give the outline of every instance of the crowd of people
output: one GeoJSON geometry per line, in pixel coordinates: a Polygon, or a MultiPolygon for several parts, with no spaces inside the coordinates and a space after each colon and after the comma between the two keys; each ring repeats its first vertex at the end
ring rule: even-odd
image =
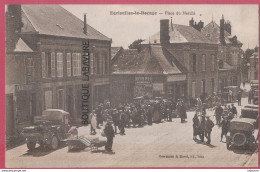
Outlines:
{"type": "Polygon", "coordinates": [[[107,138],[108,145],[106,147],[107,152],[112,150],[113,138],[116,134],[125,135],[125,128],[131,128],[142,127],[145,125],[151,125],[154,123],[160,123],[163,121],[167,121],[171,122],[173,117],[180,117],[182,123],[186,122],[185,120],[187,117],[186,110],[186,106],[183,99],[179,99],[176,104],[174,101],[165,100],[163,99],[155,100],[149,99],[151,100],[136,100],[132,103],[120,104],[116,107],[112,107],[110,103],[108,102],[104,104],[100,104],[97,108],[93,109],[89,116],[90,132],[93,135],[97,134],[96,129],[101,129],[101,130],[107,138]]]}
{"type": "MultiPolygon", "coordinates": [[[[211,133],[212,129],[215,125],[213,121],[211,120],[209,115],[207,115],[206,108],[207,110],[207,105],[200,100],[198,97],[197,102],[195,114],[193,118],[193,139],[196,140],[198,135],[200,139],[203,143],[204,142],[204,138],[205,136],[207,140],[206,144],[210,144],[211,140],[211,133]]],[[[213,109],[216,122],[216,123],[220,128],[221,126],[221,140],[220,140],[222,143],[223,136],[226,136],[229,130],[229,124],[231,120],[235,117],[237,117],[237,110],[233,103],[231,105],[226,105],[222,106],[219,102],[215,107],[211,108],[213,109]]]]}

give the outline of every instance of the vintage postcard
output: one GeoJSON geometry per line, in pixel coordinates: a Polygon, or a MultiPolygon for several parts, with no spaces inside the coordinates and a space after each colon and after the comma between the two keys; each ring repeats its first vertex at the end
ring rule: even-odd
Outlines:
{"type": "Polygon", "coordinates": [[[5,164],[6,168],[127,168],[142,167],[146,168],[185,167],[259,167],[258,139],[259,52],[259,5],[206,5],[183,4],[131,5],[49,4],[5,4],[5,128],[6,139],[5,164]]]}

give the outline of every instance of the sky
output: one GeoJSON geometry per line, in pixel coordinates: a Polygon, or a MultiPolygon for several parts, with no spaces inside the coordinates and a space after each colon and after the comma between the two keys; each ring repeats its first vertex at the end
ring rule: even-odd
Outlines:
{"type": "Polygon", "coordinates": [[[121,46],[127,48],[134,40],[141,39],[146,39],[159,31],[160,27],[160,19],[171,19],[171,16],[174,24],[189,25],[189,20],[193,17],[195,21],[203,21],[205,26],[213,20],[219,25],[223,13],[226,22],[228,19],[231,23],[232,29],[232,35],[236,35],[238,39],[243,43],[242,49],[250,48],[254,48],[256,45],[259,46],[259,12],[258,5],[142,5],[137,5],[61,5],[67,10],[79,18],[83,20],[83,14],[87,12],[87,23],[108,37],[112,39],[112,46],[115,47],[121,46]],[[127,11],[131,11],[157,12],[157,15],[111,15],[111,12],[118,12],[118,11],[122,12],[127,11]],[[166,14],[166,10],[171,13],[166,14]],[[180,15],[176,14],[180,11],[180,15]]]}

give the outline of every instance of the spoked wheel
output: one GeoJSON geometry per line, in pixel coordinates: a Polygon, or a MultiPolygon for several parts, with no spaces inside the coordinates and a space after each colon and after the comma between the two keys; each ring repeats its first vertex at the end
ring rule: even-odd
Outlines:
{"type": "Polygon", "coordinates": [[[59,145],[59,141],[57,137],[58,136],[53,136],[51,140],[50,147],[53,151],[54,150],[57,149],[59,145]]]}
{"type": "Polygon", "coordinates": [[[34,150],[36,146],[36,142],[34,141],[28,141],[27,144],[27,149],[28,147],[29,151],[33,151],[34,150]]]}

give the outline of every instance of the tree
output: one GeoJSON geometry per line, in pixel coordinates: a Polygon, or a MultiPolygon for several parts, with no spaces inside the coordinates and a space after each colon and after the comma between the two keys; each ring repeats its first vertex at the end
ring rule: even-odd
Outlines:
{"type": "Polygon", "coordinates": [[[145,41],[141,39],[138,39],[136,40],[131,44],[127,47],[130,49],[138,49],[139,50],[141,46],[141,42],[145,41]]]}

